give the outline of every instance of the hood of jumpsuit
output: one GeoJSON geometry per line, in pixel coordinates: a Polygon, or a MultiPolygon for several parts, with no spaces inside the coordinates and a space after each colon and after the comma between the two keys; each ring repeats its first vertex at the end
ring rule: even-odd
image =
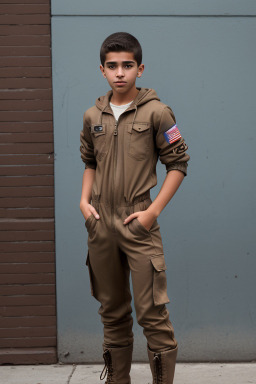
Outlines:
{"type": "MultiPolygon", "coordinates": [[[[139,92],[133,102],[129,108],[129,110],[134,108],[136,112],[137,107],[148,102],[153,100],[157,100],[160,101],[160,100],[155,90],[146,88],[136,88],[140,91],[139,92]]],[[[95,104],[98,109],[102,112],[109,109],[112,111],[109,105],[110,99],[113,93],[111,89],[107,94],[96,99],[95,104]]]]}

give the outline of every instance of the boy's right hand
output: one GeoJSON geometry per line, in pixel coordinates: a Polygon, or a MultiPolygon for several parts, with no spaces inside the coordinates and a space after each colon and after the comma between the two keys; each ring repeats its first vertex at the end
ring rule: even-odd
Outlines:
{"type": "Polygon", "coordinates": [[[93,214],[97,220],[98,219],[100,218],[100,217],[98,213],[94,207],[91,204],[87,203],[80,203],[80,209],[85,219],[86,220],[87,220],[89,216],[93,214]]]}

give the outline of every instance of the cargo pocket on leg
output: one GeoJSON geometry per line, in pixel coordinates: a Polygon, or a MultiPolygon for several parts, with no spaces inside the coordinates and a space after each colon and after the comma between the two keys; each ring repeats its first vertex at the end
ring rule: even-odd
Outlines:
{"type": "Polygon", "coordinates": [[[91,295],[95,297],[95,291],[93,285],[93,276],[90,262],[89,253],[89,249],[87,253],[86,264],[88,268],[89,274],[90,283],[91,295]]]}
{"type": "Polygon", "coordinates": [[[167,288],[166,269],[167,269],[164,258],[164,254],[159,256],[151,258],[151,262],[153,266],[154,271],[153,272],[153,298],[155,306],[165,304],[170,302],[170,301],[167,294],[167,288]]]}

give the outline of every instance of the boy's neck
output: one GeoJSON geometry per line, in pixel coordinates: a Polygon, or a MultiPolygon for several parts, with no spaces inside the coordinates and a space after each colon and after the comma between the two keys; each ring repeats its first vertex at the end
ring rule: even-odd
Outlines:
{"type": "Polygon", "coordinates": [[[114,91],[113,92],[111,99],[111,103],[118,106],[121,105],[127,104],[134,100],[139,92],[139,91],[135,86],[134,89],[130,90],[129,93],[121,94],[114,91]]]}

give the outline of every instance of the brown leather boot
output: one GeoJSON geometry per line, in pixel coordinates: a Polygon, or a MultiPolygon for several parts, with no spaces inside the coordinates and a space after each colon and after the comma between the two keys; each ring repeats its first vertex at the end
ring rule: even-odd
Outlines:
{"type": "Polygon", "coordinates": [[[130,384],[131,382],[130,377],[130,373],[132,358],[133,345],[132,344],[126,347],[109,347],[103,346],[104,351],[103,356],[105,363],[103,370],[100,377],[101,380],[105,379],[107,374],[107,379],[105,384],[130,384]]]}
{"type": "Polygon", "coordinates": [[[150,365],[151,370],[153,378],[153,384],[173,384],[176,360],[178,348],[172,349],[162,352],[154,352],[148,348],[148,354],[150,365]]]}

